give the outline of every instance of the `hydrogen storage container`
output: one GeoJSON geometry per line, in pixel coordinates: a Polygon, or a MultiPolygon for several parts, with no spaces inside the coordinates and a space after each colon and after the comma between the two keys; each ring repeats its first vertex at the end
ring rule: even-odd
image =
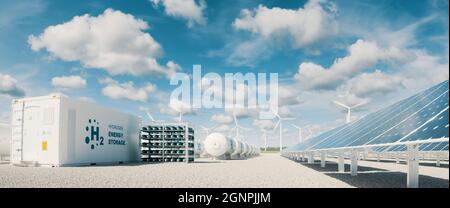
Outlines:
{"type": "Polygon", "coordinates": [[[11,129],[9,124],[6,124],[0,123],[0,161],[4,160],[7,156],[8,158],[10,154],[11,144],[11,129]]]}
{"type": "Polygon", "coordinates": [[[132,162],[137,162],[140,158],[140,145],[139,141],[140,123],[140,118],[96,105],[95,103],[69,98],[61,94],[53,94],[48,96],[19,99],[12,101],[12,134],[11,155],[10,159],[12,164],[33,164],[41,166],[73,166],[95,164],[106,164],[132,162]]]}

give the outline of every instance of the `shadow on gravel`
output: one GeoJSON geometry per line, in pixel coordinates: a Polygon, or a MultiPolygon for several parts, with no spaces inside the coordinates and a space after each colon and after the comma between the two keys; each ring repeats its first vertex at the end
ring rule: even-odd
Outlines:
{"type": "Polygon", "coordinates": [[[449,168],[449,164],[443,164],[441,163],[439,167],[435,165],[437,164],[435,163],[420,163],[420,166],[434,167],[439,168],[449,168]]]}
{"type": "MultiPolygon", "coordinates": [[[[387,171],[385,172],[358,172],[358,176],[352,176],[348,173],[324,173],[327,175],[342,181],[352,186],[360,188],[406,188],[407,184],[407,174],[402,172],[391,172],[387,171]]],[[[449,180],[427,176],[421,175],[419,177],[419,188],[449,188],[449,180]]]]}
{"type": "MultiPolygon", "coordinates": [[[[445,163],[442,163],[442,162],[446,162],[444,161],[441,162],[441,163],[439,167],[437,166],[435,161],[420,161],[420,166],[436,167],[438,168],[449,168],[449,164],[445,163]]],[[[394,160],[382,160],[378,161],[375,159],[367,159],[363,161],[367,161],[372,162],[389,163],[396,163],[396,161],[394,160]]],[[[400,159],[399,164],[407,164],[407,162],[403,160],[401,160],[400,159]]]]}
{"type": "MultiPolygon", "coordinates": [[[[337,172],[338,170],[338,164],[333,162],[328,161],[327,160],[326,165],[323,169],[320,165],[320,161],[315,161],[314,164],[309,164],[305,162],[296,162],[315,170],[319,172],[337,172]]],[[[361,166],[359,164],[358,168],[358,172],[377,171],[388,171],[384,169],[375,168],[371,167],[361,166]]],[[[350,171],[350,164],[345,164],[344,168],[346,172],[350,171]]]]}
{"type": "MultiPolygon", "coordinates": [[[[394,160],[381,160],[379,161],[375,159],[366,159],[362,161],[374,162],[385,163],[396,163],[396,161],[394,160]]],[[[406,161],[402,160],[401,161],[400,159],[399,164],[406,164],[406,161]]]]}
{"type": "MultiPolygon", "coordinates": [[[[349,172],[350,172],[350,165],[345,163],[345,173],[338,173],[338,164],[334,162],[327,161],[325,168],[320,167],[320,161],[315,160],[314,164],[307,164],[307,162],[301,162],[293,161],[301,164],[306,167],[310,168],[319,172],[323,172],[324,174],[337,179],[346,183],[352,186],[360,188],[406,188],[407,184],[407,174],[402,172],[389,171],[389,170],[370,167],[364,166],[358,166],[358,176],[351,176],[349,172]]],[[[419,175],[419,188],[449,188],[449,180],[423,175],[419,175]]],[[[428,163],[424,163],[431,166],[436,164],[428,163]]],[[[441,166],[446,165],[448,164],[441,164],[441,166]]],[[[420,165],[423,166],[422,162],[420,165]]]]}
{"type": "Polygon", "coordinates": [[[212,163],[222,163],[222,161],[218,161],[216,160],[214,161],[194,161],[194,163],[203,163],[207,164],[212,163]]]}

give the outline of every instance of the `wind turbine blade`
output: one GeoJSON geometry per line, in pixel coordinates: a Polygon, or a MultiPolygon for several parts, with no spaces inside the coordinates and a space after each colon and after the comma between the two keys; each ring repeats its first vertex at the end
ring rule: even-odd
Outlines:
{"type": "Polygon", "coordinates": [[[235,114],[233,114],[233,117],[235,125],[238,126],[238,123],[237,118],[235,114]]]}
{"type": "Polygon", "coordinates": [[[347,109],[350,109],[350,107],[338,101],[333,101],[334,103],[338,105],[347,109]]]}
{"type": "Polygon", "coordinates": [[[280,119],[276,124],[274,128],[273,129],[274,132],[276,128],[277,129],[281,121],[280,119]]]}
{"type": "Polygon", "coordinates": [[[148,110],[145,110],[147,115],[153,123],[154,121],[155,123],[155,120],[152,116],[148,110]]]}
{"type": "Polygon", "coordinates": [[[299,129],[300,129],[300,127],[296,125],[292,124],[291,124],[294,128],[299,129]]]}
{"type": "Polygon", "coordinates": [[[364,105],[368,103],[369,102],[365,101],[363,102],[358,104],[351,107],[352,108],[356,108],[364,105]]]}
{"type": "Polygon", "coordinates": [[[279,114],[277,113],[279,112],[275,112],[272,108],[269,107],[270,111],[279,119],[281,118],[279,114]]]}

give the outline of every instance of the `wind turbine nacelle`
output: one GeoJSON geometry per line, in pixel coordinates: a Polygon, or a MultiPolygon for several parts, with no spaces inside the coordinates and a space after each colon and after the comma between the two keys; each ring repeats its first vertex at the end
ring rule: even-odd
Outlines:
{"type": "Polygon", "coordinates": [[[224,134],[220,133],[213,133],[209,135],[205,139],[204,143],[204,147],[206,152],[213,157],[220,157],[225,155],[234,153],[236,148],[236,144],[235,140],[227,138],[224,134]]]}

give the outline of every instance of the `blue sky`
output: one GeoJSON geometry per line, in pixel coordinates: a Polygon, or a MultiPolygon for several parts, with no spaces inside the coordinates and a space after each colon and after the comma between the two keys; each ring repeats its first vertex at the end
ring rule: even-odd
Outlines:
{"type": "MultiPolygon", "coordinates": [[[[75,1],[47,1],[43,0],[17,1],[0,0],[0,121],[8,121],[10,116],[9,103],[14,97],[43,95],[59,91],[72,97],[94,101],[100,105],[107,106],[142,116],[141,107],[149,107],[154,116],[160,119],[173,120],[173,115],[167,111],[168,96],[173,88],[166,77],[169,70],[177,70],[190,73],[193,64],[201,64],[204,72],[216,72],[220,74],[235,72],[278,72],[285,95],[281,101],[285,116],[294,116],[299,119],[290,123],[308,126],[315,133],[343,123],[344,113],[330,101],[336,99],[352,104],[364,101],[370,102],[354,114],[355,119],[448,78],[448,62],[449,50],[448,29],[448,0],[410,1],[394,0],[280,1],[239,1],[235,0],[217,1],[186,0],[182,5],[176,0],[95,1],[91,0],[75,1]],[[128,37],[137,40],[146,40],[130,46],[127,41],[118,39],[128,37]],[[83,25],[87,24],[97,32],[82,32],[83,25]],[[76,22],[74,17],[84,15],[83,21],[76,22]],[[45,32],[58,25],[57,32],[45,32]],[[154,64],[144,65],[148,60],[154,64]],[[175,64],[168,67],[168,61],[175,64]],[[116,59],[109,56],[120,55],[116,59]]],[[[229,120],[222,109],[210,110],[203,109],[186,116],[186,120],[199,125],[219,125],[224,129],[229,120]]],[[[295,130],[287,127],[285,140],[287,144],[294,144],[297,139],[295,130]]],[[[242,125],[259,129],[254,124],[255,118],[250,114],[239,119],[242,125]]],[[[250,133],[244,138],[253,144],[261,144],[259,134],[250,133]]],[[[270,145],[277,145],[277,136],[271,136],[270,145]]]]}

